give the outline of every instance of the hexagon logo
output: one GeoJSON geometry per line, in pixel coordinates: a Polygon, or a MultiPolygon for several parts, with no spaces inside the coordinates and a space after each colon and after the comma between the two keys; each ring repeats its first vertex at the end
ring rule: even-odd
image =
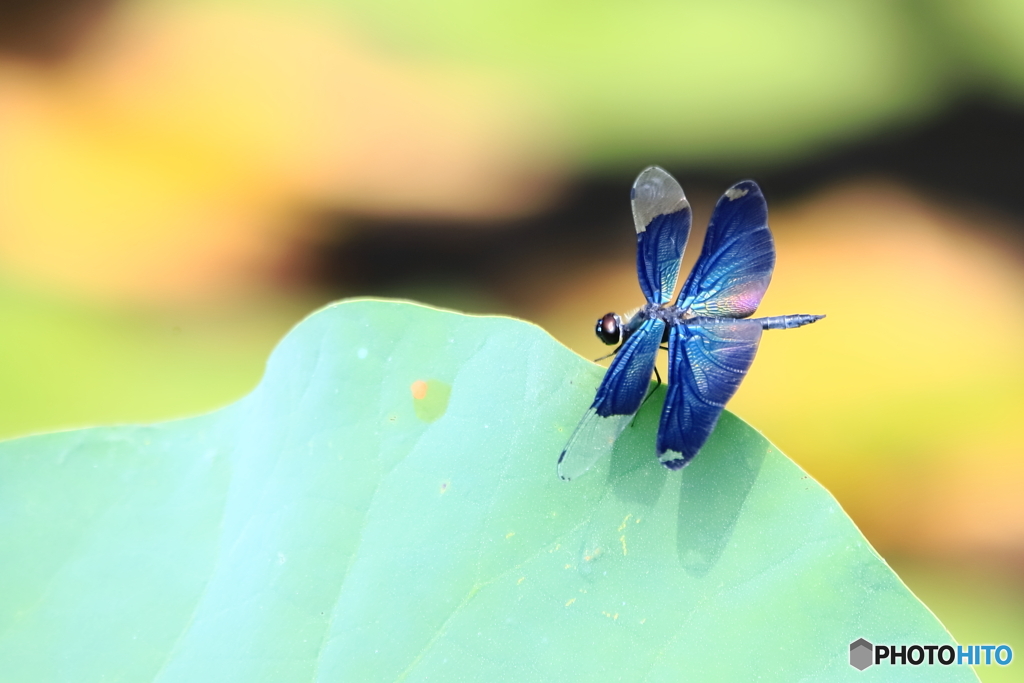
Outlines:
{"type": "Polygon", "coordinates": [[[866,640],[862,638],[850,643],[850,665],[862,671],[873,664],[873,644],[866,640]]]}

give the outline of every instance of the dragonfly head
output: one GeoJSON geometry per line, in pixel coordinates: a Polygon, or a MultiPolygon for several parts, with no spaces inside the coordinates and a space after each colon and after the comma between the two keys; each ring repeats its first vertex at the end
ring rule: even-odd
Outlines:
{"type": "Polygon", "coordinates": [[[615,345],[621,343],[623,334],[622,322],[620,316],[614,313],[609,313],[598,319],[595,330],[598,337],[605,345],[615,345]]]}

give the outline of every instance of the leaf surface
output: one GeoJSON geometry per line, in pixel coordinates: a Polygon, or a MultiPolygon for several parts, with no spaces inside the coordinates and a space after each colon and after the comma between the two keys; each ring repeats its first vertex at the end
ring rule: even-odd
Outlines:
{"type": "MultiPolygon", "coordinates": [[[[565,484],[555,474],[555,459],[592,397],[603,370],[571,353],[539,328],[513,319],[471,317],[398,302],[360,300],[331,305],[299,324],[273,352],[262,383],[245,399],[209,415],[149,426],[118,426],[36,436],[0,444],[0,664],[5,681],[333,681],[750,680],[860,680],[848,661],[849,643],[861,637],[878,644],[953,643],[948,633],[880,559],[832,497],[753,429],[728,412],[695,462],[678,474],[664,471],[653,454],[662,391],[645,406],[610,455],[580,479],[565,484]]],[[[968,666],[883,666],[869,672],[878,680],[977,680],[968,666]]]]}

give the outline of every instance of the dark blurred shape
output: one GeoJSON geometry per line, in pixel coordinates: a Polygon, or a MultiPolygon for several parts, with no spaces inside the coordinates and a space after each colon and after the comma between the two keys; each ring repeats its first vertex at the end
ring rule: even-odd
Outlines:
{"type": "MultiPolygon", "coordinates": [[[[545,261],[543,255],[573,254],[574,262],[586,261],[588,255],[606,252],[610,245],[622,245],[621,229],[632,224],[627,192],[638,167],[579,181],[552,210],[532,218],[492,225],[407,220],[399,221],[347,216],[337,218],[352,230],[341,241],[321,247],[311,276],[320,283],[348,295],[382,295],[415,296],[418,284],[442,278],[454,284],[474,288],[487,288],[516,268],[536,268],[545,261]]],[[[670,161],[652,160],[670,166],[691,197],[707,194],[711,203],[721,190],[742,178],[756,178],[771,202],[796,199],[832,184],[863,177],[889,177],[944,202],[980,205],[1024,223],[1024,194],[1018,188],[1024,157],[1024,109],[976,100],[954,104],[926,122],[889,130],[826,150],[815,156],[784,165],[722,169],[671,167],[670,161]]]]}
{"type": "MultiPolygon", "coordinates": [[[[633,225],[628,193],[635,173],[631,168],[612,178],[590,179],[570,187],[556,207],[535,217],[484,225],[470,225],[448,221],[387,220],[347,216],[338,219],[348,227],[344,239],[321,246],[313,258],[312,278],[320,284],[346,295],[389,295],[424,299],[420,286],[440,280],[448,286],[487,291],[488,298],[498,295],[492,289],[504,276],[526,275],[525,270],[557,264],[557,258],[571,254],[577,262],[617,244],[632,249],[632,243],[621,241],[621,225],[633,225]]],[[[447,306],[447,301],[426,301],[447,306]]]]}
{"type": "Polygon", "coordinates": [[[0,0],[0,54],[38,62],[54,62],[63,60],[71,55],[114,7],[116,0],[0,0]]]}
{"type": "Polygon", "coordinates": [[[949,201],[979,204],[1009,215],[1024,222],[1024,193],[1020,192],[1020,178],[1024,168],[1024,109],[982,100],[967,100],[950,106],[928,121],[912,126],[886,131],[842,147],[826,151],[818,156],[786,168],[765,169],[757,174],[766,188],[780,198],[792,198],[834,183],[856,177],[884,175],[897,179],[924,193],[949,201]]]}

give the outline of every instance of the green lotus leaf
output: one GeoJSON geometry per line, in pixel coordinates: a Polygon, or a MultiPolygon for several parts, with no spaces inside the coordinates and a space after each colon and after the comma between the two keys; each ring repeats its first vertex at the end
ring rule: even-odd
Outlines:
{"type": "Polygon", "coordinates": [[[465,316],[404,303],[360,300],[331,305],[304,320],[276,347],[260,385],[245,399],[209,415],[148,426],[115,426],[37,436],[0,443],[0,669],[3,681],[604,681],[867,680],[977,680],[969,666],[879,666],[862,673],[848,664],[850,642],[863,637],[874,643],[952,643],[952,638],[877,555],[831,496],[752,428],[727,413],[700,456],[680,474],[665,471],[652,453],[661,392],[644,407],[611,456],[570,484],[556,477],[555,457],[592,398],[603,369],[576,356],[537,327],[513,319],[465,316]]]}

